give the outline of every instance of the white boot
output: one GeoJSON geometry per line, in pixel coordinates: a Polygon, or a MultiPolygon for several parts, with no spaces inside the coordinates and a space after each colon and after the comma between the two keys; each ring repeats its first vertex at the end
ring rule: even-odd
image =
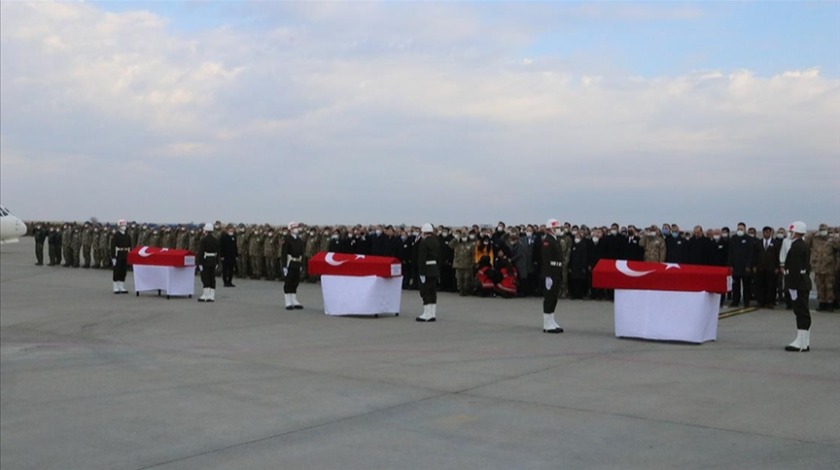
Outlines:
{"type": "Polygon", "coordinates": [[[806,352],[810,350],[809,345],[809,330],[797,330],[797,336],[795,340],[790,344],[785,347],[785,351],[802,352],[806,352]]]}
{"type": "Polygon", "coordinates": [[[423,314],[416,318],[416,322],[432,322],[436,321],[434,316],[432,312],[432,304],[424,305],[424,309],[423,314]]]}
{"type": "Polygon", "coordinates": [[[208,295],[206,301],[209,302],[214,302],[215,300],[215,289],[213,288],[209,288],[208,291],[208,295]]]}
{"type": "Polygon", "coordinates": [[[118,294],[120,293],[119,282],[114,281],[113,284],[113,292],[114,294],[118,294]]]}
{"type": "Polygon", "coordinates": [[[292,293],[294,294],[289,294],[291,295],[291,299],[292,307],[295,309],[303,309],[304,307],[298,302],[296,293],[292,293]]]}
{"type": "Polygon", "coordinates": [[[559,327],[555,320],[555,316],[552,312],[551,314],[544,314],[544,321],[543,332],[548,333],[555,333],[553,334],[561,333],[565,330],[559,327]]]}
{"type": "Polygon", "coordinates": [[[120,293],[128,293],[128,291],[125,286],[125,282],[124,281],[120,281],[119,283],[120,293]]]}
{"type": "Polygon", "coordinates": [[[206,302],[207,298],[209,294],[209,289],[207,288],[203,288],[202,294],[197,300],[200,302],[206,302]]]}
{"type": "Polygon", "coordinates": [[[285,306],[286,310],[291,310],[293,309],[292,300],[292,294],[284,294],[285,302],[285,306]]]}
{"type": "Polygon", "coordinates": [[[430,307],[430,313],[431,321],[435,321],[436,319],[436,304],[431,304],[430,307]]]}

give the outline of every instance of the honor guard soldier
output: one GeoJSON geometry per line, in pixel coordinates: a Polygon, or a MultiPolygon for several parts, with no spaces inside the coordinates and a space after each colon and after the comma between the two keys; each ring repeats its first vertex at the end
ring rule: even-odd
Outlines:
{"type": "Polygon", "coordinates": [[[305,248],[304,242],[299,238],[300,227],[298,222],[290,222],[288,225],[289,234],[285,237],[281,250],[281,261],[283,265],[283,273],[285,278],[284,287],[285,306],[287,310],[298,309],[303,309],[303,306],[298,302],[296,294],[298,286],[300,282],[302,261],[305,248]]]}
{"type": "Polygon", "coordinates": [[[545,289],[543,307],[544,316],[543,332],[557,334],[565,331],[556,323],[554,312],[557,304],[563,267],[563,255],[557,235],[563,229],[557,219],[549,219],[546,224],[546,232],[541,249],[543,277],[545,278],[545,289]]]}
{"type": "Polygon", "coordinates": [[[215,298],[215,272],[219,250],[219,242],[213,233],[214,228],[212,224],[208,223],[204,225],[204,234],[199,243],[197,257],[203,289],[203,292],[197,301],[201,302],[214,302],[215,298]]]}
{"type": "Polygon", "coordinates": [[[235,287],[232,282],[234,271],[235,270],[238,256],[238,250],[236,234],[232,224],[228,224],[226,228],[226,232],[221,235],[220,242],[220,255],[222,262],[222,273],[223,285],[226,287],[235,287]]]}
{"type": "Polygon", "coordinates": [[[796,317],[797,337],[792,343],[785,347],[785,351],[802,352],[810,351],[810,334],[811,318],[808,305],[811,287],[810,272],[810,256],[809,249],[803,238],[806,231],[806,223],[797,221],[792,223],[789,227],[790,236],[792,241],[786,255],[784,264],[785,270],[785,285],[789,290],[793,311],[796,317]]]}
{"type": "Polygon", "coordinates": [[[434,233],[434,227],[429,223],[425,223],[421,228],[421,237],[417,251],[417,268],[420,282],[419,291],[423,302],[424,308],[423,314],[415,319],[419,322],[436,322],[437,284],[440,277],[440,266],[442,251],[438,237],[434,233]]]}
{"type": "Polygon", "coordinates": [[[48,236],[48,232],[40,223],[36,225],[33,234],[35,240],[35,244],[36,266],[43,266],[44,250],[44,245],[48,236]]]}
{"type": "Polygon", "coordinates": [[[113,290],[114,294],[123,294],[128,292],[125,286],[125,281],[128,264],[127,262],[128,254],[131,248],[131,241],[130,236],[126,233],[127,221],[120,219],[117,224],[117,231],[113,236],[111,240],[110,251],[113,268],[113,290]]]}

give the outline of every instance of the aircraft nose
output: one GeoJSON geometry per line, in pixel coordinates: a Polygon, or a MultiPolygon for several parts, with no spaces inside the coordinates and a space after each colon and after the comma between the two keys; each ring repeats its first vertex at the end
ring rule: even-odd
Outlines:
{"type": "Polygon", "coordinates": [[[21,221],[19,219],[16,223],[15,231],[17,235],[21,236],[25,236],[27,232],[27,228],[25,224],[21,221]]]}

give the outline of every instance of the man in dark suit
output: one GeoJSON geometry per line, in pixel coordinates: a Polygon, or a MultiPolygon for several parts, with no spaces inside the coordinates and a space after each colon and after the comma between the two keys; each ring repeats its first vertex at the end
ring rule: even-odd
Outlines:
{"type": "Polygon", "coordinates": [[[739,222],[735,236],[731,237],[729,252],[729,265],[732,269],[733,281],[732,302],[730,306],[735,307],[740,305],[742,291],[743,293],[743,307],[749,307],[751,295],[751,278],[754,268],[755,240],[746,233],[746,227],[744,223],[739,222]]]}
{"type": "Polygon", "coordinates": [[[763,235],[762,239],[758,240],[755,246],[756,253],[755,257],[756,261],[755,266],[755,285],[756,289],[755,296],[759,308],[772,308],[774,305],[776,286],[776,277],[779,267],[779,250],[781,244],[779,240],[773,237],[773,228],[765,226],[763,229],[763,235]]]}
{"type": "Polygon", "coordinates": [[[222,273],[223,285],[226,287],[235,287],[232,282],[234,271],[237,264],[238,252],[236,236],[235,230],[232,224],[228,224],[225,231],[220,238],[220,258],[222,262],[222,273]]]}
{"type": "Polygon", "coordinates": [[[797,330],[797,337],[793,342],[785,347],[785,351],[806,352],[810,350],[810,333],[811,319],[808,304],[811,287],[810,274],[810,255],[808,247],[803,238],[806,231],[806,225],[802,222],[793,222],[789,228],[792,240],[785,259],[785,284],[789,291],[796,320],[797,330]]]}

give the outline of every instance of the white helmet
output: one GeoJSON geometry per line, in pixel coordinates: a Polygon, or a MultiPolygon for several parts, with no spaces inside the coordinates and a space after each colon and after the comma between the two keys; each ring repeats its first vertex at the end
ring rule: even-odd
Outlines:
{"type": "Polygon", "coordinates": [[[555,230],[561,227],[561,226],[560,222],[556,219],[552,218],[547,220],[546,224],[546,228],[551,230],[555,230]]]}
{"type": "Polygon", "coordinates": [[[801,234],[805,234],[807,232],[807,228],[805,223],[800,221],[796,221],[792,223],[791,223],[789,227],[789,231],[801,234]]]}
{"type": "Polygon", "coordinates": [[[287,228],[290,230],[295,229],[293,228],[297,228],[301,225],[297,222],[293,221],[288,224],[287,228]]]}
{"type": "Polygon", "coordinates": [[[428,223],[426,223],[421,226],[421,232],[424,233],[432,233],[434,229],[432,224],[428,223]]]}
{"type": "Polygon", "coordinates": [[[213,230],[214,229],[212,224],[210,223],[206,223],[203,228],[204,231],[207,232],[212,232],[213,230]]]}
{"type": "Polygon", "coordinates": [[[119,227],[123,227],[127,226],[127,222],[125,219],[121,219],[117,222],[117,226],[119,227]]]}

